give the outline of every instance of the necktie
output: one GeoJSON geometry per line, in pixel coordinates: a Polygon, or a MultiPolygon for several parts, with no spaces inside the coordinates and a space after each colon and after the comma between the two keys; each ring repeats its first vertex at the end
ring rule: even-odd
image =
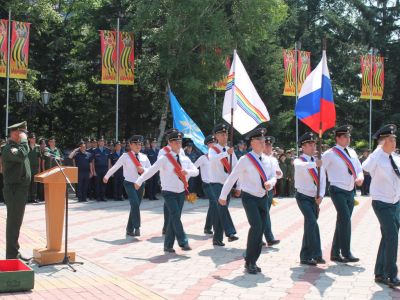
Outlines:
{"type": "Polygon", "coordinates": [[[138,158],[139,154],[137,153],[135,153],[136,158],[139,162],[139,156],[138,158]]]}
{"type": "MultiPolygon", "coordinates": [[[[348,156],[350,159],[351,157],[347,148],[344,148],[344,150],[348,156]]],[[[353,176],[353,174],[349,168],[348,169],[348,173],[353,176]]]]}
{"type": "Polygon", "coordinates": [[[177,163],[181,166],[179,155],[176,155],[177,161],[177,163]]]}
{"type": "MultiPolygon", "coordinates": [[[[227,173],[228,173],[228,171],[225,167],[224,165],[224,172],[227,173]]],[[[225,151],[226,153],[226,148],[225,147],[222,149],[224,153],[225,151]]],[[[224,159],[226,159],[225,157],[224,159]]]]}
{"type": "Polygon", "coordinates": [[[400,172],[398,167],[394,161],[393,157],[391,156],[393,155],[389,155],[389,158],[393,169],[397,176],[400,178],[400,172]]]}
{"type": "Polygon", "coordinates": [[[311,158],[311,162],[314,162],[314,158],[312,156],[311,158]]]}
{"type": "MultiPolygon", "coordinates": [[[[265,191],[265,187],[263,178],[260,176],[261,184],[262,187],[265,191]]],[[[259,157],[259,159],[262,163],[262,157],[259,157]]]]}

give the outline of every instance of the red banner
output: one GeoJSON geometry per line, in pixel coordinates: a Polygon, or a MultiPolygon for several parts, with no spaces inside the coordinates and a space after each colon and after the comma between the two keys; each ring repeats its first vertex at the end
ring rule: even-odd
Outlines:
{"type": "Polygon", "coordinates": [[[16,21],[12,21],[11,47],[10,64],[10,78],[25,79],[27,78],[28,69],[29,45],[30,23],[20,22],[16,21]]]}
{"type": "Polygon", "coordinates": [[[8,53],[7,49],[8,35],[8,20],[1,19],[0,22],[0,77],[6,77],[7,59],[8,53]]]}

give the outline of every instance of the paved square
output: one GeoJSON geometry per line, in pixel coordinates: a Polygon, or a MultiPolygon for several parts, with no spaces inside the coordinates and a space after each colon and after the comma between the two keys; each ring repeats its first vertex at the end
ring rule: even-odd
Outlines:
{"type": "MultiPolygon", "coordinates": [[[[352,220],[352,251],[361,261],[355,264],[338,264],[328,261],[336,216],[336,211],[329,198],[324,198],[319,219],[323,254],[328,264],[316,267],[300,266],[299,255],[303,230],[303,218],[293,198],[279,199],[279,204],[271,208],[273,233],[282,242],[272,248],[265,247],[258,262],[263,272],[254,276],[243,272],[243,255],[249,226],[240,199],[233,199],[230,209],[240,239],[221,248],[213,246],[211,236],[203,234],[203,229],[209,201],[201,199],[194,204],[185,203],[182,220],[193,251],[184,252],[175,244],[176,254],[164,254],[161,232],[163,221],[163,201],[143,201],[141,206],[142,216],[141,238],[125,237],[125,228],[129,210],[129,201],[116,201],[79,203],[70,200],[70,248],[77,252],[77,260],[85,262],[83,266],[75,266],[79,271],[75,273],[61,266],[35,267],[35,289],[28,293],[0,294],[0,299],[160,299],[323,299],[400,299],[400,292],[375,283],[373,270],[380,237],[379,225],[371,207],[370,198],[358,197],[360,205],[355,207],[352,220]]],[[[31,204],[27,207],[20,237],[21,251],[25,256],[31,256],[33,248],[45,246],[44,204],[31,204]]],[[[6,210],[3,203],[0,207],[0,257],[5,257],[5,226],[6,210]]]]}

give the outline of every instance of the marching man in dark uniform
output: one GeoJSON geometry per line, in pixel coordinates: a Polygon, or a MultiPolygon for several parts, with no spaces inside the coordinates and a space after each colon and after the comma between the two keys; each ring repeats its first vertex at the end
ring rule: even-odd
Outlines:
{"type": "Polygon", "coordinates": [[[28,157],[30,162],[31,174],[31,182],[30,186],[28,202],[31,203],[37,203],[37,188],[38,184],[34,181],[34,176],[39,173],[40,173],[40,158],[41,154],[40,151],[40,147],[36,142],[36,137],[35,133],[29,133],[28,138],[29,146],[29,150],[28,157]]]}
{"type": "Polygon", "coordinates": [[[109,178],[123,167],[123,175],[125,179],[123,183],[125,189],[127,193],[131,208],[126,229],[126,234],[130,236],[140,236],[141,217],[140,216],[140,206],[143,195],[143,186],[138,190],[135,189],[134,184],[142,173],[150,167],[150,162],[145,154],[140,153],[144,138],[140,135],[134,135],[130,140],[130,147],[131,151],[122,154],[122,155],[116,162],[111,169],[109,169],[103,180],[106,184],[109,178]]]}
{"type": "Polygon", "coordinates": [[[78,202],[87,202],[87,197],[90,178],[93,176],[93,172],[91,163],[93,159],[92,154],[86,150],[86,144],[82,141],[78,144],[78,148],[71,152],[69,156],[70,159],[73,159],[74,164],[78,169],[78,185],[77,192],[78,202]]]}
{"type": "Polygon", "coordinates": [[[374,138],[378,141],[378,145],[375,151],[366,159],[362,165],[363,169],[371,174],[371,178],[370,192],[372,199],[372,207],[379,221],[382,236],[376,260],[375,269],[375,282],[384,283],[393,288],[400,285],[400,281],[397,276],[398,272],[397,264],[398,244],[398,239],[400,222],[399,218],[400,178],[400,173],[399,169],[400,163],[400,157],[394,153],[396,148],[396,134],[397,129],[396,125],[390,124],[381,128],[375,133],[374,138]]]}
{"type": "MultiPolygon", "coordinates": [[[[207,212],[206,221],[204,228],[204,234],[213,234],[211,229],[214,223],[213,218],[217,213],[217,204],[215,200],[216,196],[213,195],[213,191],[210,185],[209,172],[210,174],[210,162],[208,156],[208,154],[204,154],[197,159],[194,164],[198,168],[200,168],[203,189],[205,194],[209,200],[209,207],[207,212]]],[[[205,138],[204,143],[209,149],[214,146],[215,141],[215,137],[212,135],[210,135],[205,138]]]]}
{"type": "Polygon", "coordinates": [[[141,175],[134,185],[138,191],[142,183],[154,175],[158,171],[160,171],[160,175],[162,190],[162,194],[165,200],[169,214],[169,220],[164,242],[164,251],[171,253],[175,252],[173,246],[176,238],[178,243],[182,250],[187,251],[191,250],[181,220],[181,214],[185,199],[185,193],[188,193],[188,178],[196,176],[200,173],[187,156],[180,154],[182,147],[183,132],[173,131],[168,135],[168,139],[170,150],[164,147],[164,155],[159,158],[156,163],[141,175]]]}
{"type": "Polygon", "coordinates": [[[298,142],[304,153],[294,160],[295,176],[296,200],[299,207],[304,217],[304,231],[302,245],[300,255],[301,264],[312,265],[326,263],[322,256],[319,228],[317,221],[319,206],[324,196],[325,192],[326,181],[325,170],[321,166],[323,162],[315,158],[316,144],[317,136],[311,132],[307,132],[299,138],[298,142]],[[317,193],[318,178],[317,167],[321,167],[320,171],[320,188],[318,198],[317,193]]]}
{"type": "Polygon", "coordinates": [[[108,159],[110,152],[105,146],[105,141],[103,137],[98,140],[98,146],[93,152],[94,158],[92,163],[94,167],[95,184],[96,198],[97,201],[106,201],[105,198],[106,185],[103,181],[104,176],[108,170],[108,159]]]}
{"type": "MultiPolygon", "coordinates": [[[[210,171],[209,173],[210,177],[210,183],[213,190],[213,196],[218,197],[221,193],[222,188],[232,168],[236,166],[237,160],[234,149],[227,146],[229,126],[225,124],[217,124],[214,129],[214,135],[217,141],[217,143],[209,149],[210,171]],[[230,155],[232,155],[232,167],[230,164],[230,155]]],[[[213,220],[215,221],[214,230],[213,245],[220,246],[226,246],[223,242],[223,230],[228,238],[229,243],[230,242],[237,240],[236,231],[230,214],[228,209],[230,198],[230,194],[227,199],[227,204],[223,206],[217,203],[217,216],[213,220]]],[[[239,195],[239,191],[235,189],[235,195],[239,195]]],[[[218,198],[213,201],[217,202],[218,198]]]]}
{"type": "Polygon", "coordinates": [[[27,123],[23,122],[9,127],[10,133],[10,137],[7,143],[2,150],[4,185],[3,193],[7,210],[6,233],[6,259],[14,259],[19,258],[25,260],[19,252],[20,245],[18,241],[20,230],[23,220],[31,179],[31,174],[30,165],[28,157],[29,149],[26,132],[27,128],[27,123]]]}
{"type": "Polygon", "coordinates": [[[253,150],[241,157],[237,164],[224,183],[219,199],[220,205],[225,206],[227,202],[228,195],[236,181],[239,180],[242,193],[242,201],[250,227],[248,235],[245,259],[246,260],[245,267],[246,271],[251,274],[255,274],[262,271],[256,263],[261,253],[262,245],[262,238],[265,228],[268,211],[267,196],[268,191],[273,189],[276,182],[276,171],[274,164],[270,158],[263,154],[263,150],[265,146],[265,138],[266,128],[257,128],[249,133],[247,137],[253,150]]]}
{"type": "Polygon", "coordinates": [[[323,164],[327,173],[330,186],[329,190],[332,200],[337,212],[336,227],[332,244],[331,255],[331,260],[338,262],[358,262],[359,258],[352,256],[350,245],[351,241],[351,217],[354,207],[355,185],[361,186],[364,178],[361,164],[355,151],[349,147],[352,127],[351,125],[345,125],[335,129],[335,135],[336,145],[324,153],[322,157],[323,164]]]}
{"type": "MultiPolygon", "coordinates": [[[[157,159],[159,159],[159,158],[167,153],[166,151],[170,151],[172,149],[170,141],[168,140],[168,136],[174,132],[180,132],[175,128],[171,128],[165,131],[165,137],[167,141],[168,145],[158,151],[158,154],[157,159]]],[[[164,221],[162,231],[163,236],[166,232],[169,221],[169,212],[165,200],[164,202],[163,211],[164,217],[164,221]]],[[[183,156],[186,156],[184,151],[183,148],[180,148],[179,154],[183,156]]],[[[151,177],[152,178],[156,177],[158,173],[158,171],[156,174],[151,177]]]]}

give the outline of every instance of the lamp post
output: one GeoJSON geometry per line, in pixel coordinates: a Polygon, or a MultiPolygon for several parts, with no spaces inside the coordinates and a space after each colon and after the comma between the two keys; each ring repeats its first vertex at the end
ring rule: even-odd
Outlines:
{"type": "Polygon", "coordinates": [[[45,105],[49,104],[50,97],[50,93],[46,90],[42,92],[41,95],[43,105],[45,105]]]}
{"type": "Polygon", "coordinates": [[[16,102],[19,103],[23,103],[24,99],[24,92],[22,87],[21,85],[19,89],[16,93],[16,102]]]}

